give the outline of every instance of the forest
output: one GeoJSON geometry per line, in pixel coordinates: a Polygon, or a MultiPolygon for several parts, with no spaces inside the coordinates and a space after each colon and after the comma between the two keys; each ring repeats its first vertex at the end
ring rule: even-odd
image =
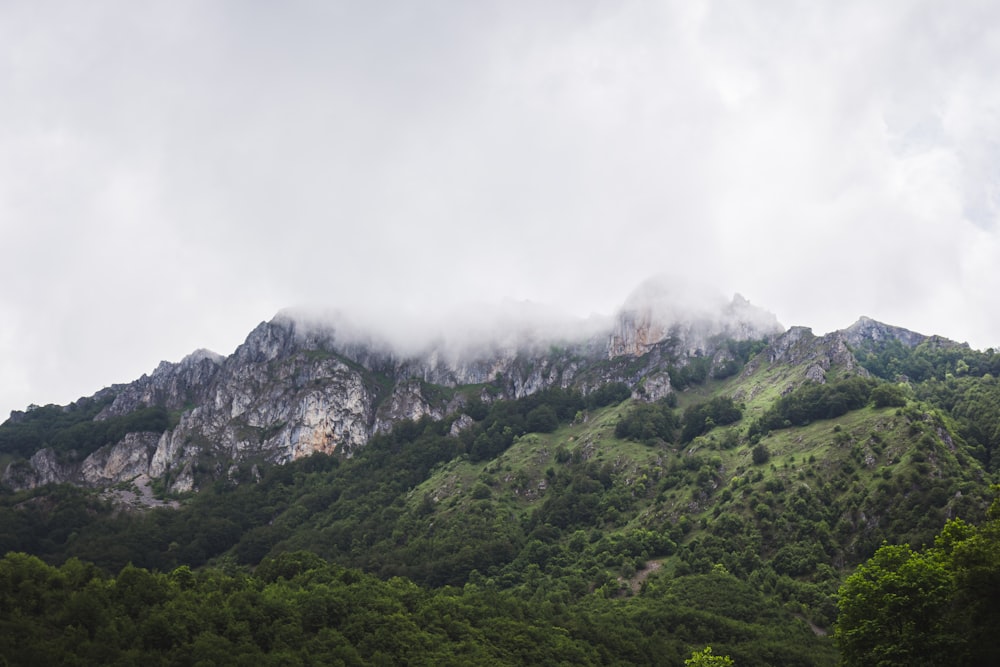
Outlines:
{"type": "MultiPolygon", "coordinates": [[[[249,462],[180,499],[181,507],[124,512],[107,494],[67,485],[0,494],[0,654],[8,664],[612,664],[860,665],[945,664],[997,664],[991,632],[1000,616],[1000,526],[995,469],[1000,430],[1000,390],[985,352],[892,346],[864,357],[872,377],[830,376],[825,384],[804,382],[782,395],[751,391],[762,375],[687,373],[687,390],[650,403],[633,400],[627,385],[608,384],[593,392],[554,388],[516,400],[467,402],[473,424],[456,435],[450,430],[458,416],[403,422],[350,457],[315,455],[281,466],[249,462]],[[925,369],[919,380],[898,377],[911,367],[925,369]]],[[[43,407],[0,427],[0,452],[10,456],[50,442],[67,455],[130,429],[165,430],[173,416],[154,407],[109,422],[92,422],[100,404],[83,404],[76,412],[43,407]]]]}

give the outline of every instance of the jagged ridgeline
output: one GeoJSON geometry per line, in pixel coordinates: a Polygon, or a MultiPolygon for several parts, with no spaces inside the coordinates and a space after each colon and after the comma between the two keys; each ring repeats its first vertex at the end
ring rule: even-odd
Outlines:
{"type": "Polygon", "coordinates": [[[189,491],[224,476],[244,462],[285,463],[316,453],[352,455],[376,434],[385,433],[401,420],[466,415],[456,428],[468,423],[467,403],[521,398],[549,388],[572,389],[587,395],[610,383],[623,383],[642,400],[656,400],[706,378],[732,375],[766,339],[783,331],[774,317],[738,297],[730,303],[709,301],[683,307],[663,285],[651,284],[640,289],[613,323],[562,321],[525,310],[448,321],[448,328],[419,340],[398,340],[374,334],[338,314],[284,313],[256,328],[230,358],[200,350],[176,364],[164,362],[151,374],[129,384],[111,387],[65,408],[49,406],[15,414],[0,430],[0,452],[20,460],[5,466],[3,483],[18,490],[60,481],[95,486],[126,482],[141,474],[160,480],[172,493],[189,491]]]}
{"type": "MultiPolygon", "coordinates": [[[[928,546],[950,518],[983,519],[1000,444],[1000,355],[867,320],[822,337],[798,326],[785,331],[772,316],[741,299],[687,303],[660,283],[638,289],[614,321],[578,332],[560,322],[542,331],[517,314],[474,328],[403,345],[346,322],[286,313],[257,327],[230,358],[203,352],[64,408],[50,405],[15,414],[0,429],[4,486],[0,550],[29,552],[56,566],[75,556],[107,573],[175,572],[147,584],[162,592],[148,607],[159,614],[171,609],[178,568],[263,568],[247,590],[267,590],[302,635],[294,646],[315,646],[321,628],[334,627],[363,661],[378,658],[351,624],[372,611],[354,607],[346,588],[360,583],[425,634],[413,642],[446,663],[441,643],[464,638],[467,654],[513,665],[571,656],[575,664],[678,664],[707,645],[741,665],[835,664],[836,588],[883,543],[928,546]],[[305,601],[334,579],[343,605],[320,614],[305,601]],[[369,577],[413,584],[383,586],[369,577]]],[[[160,640],[136,636],[132,645],[182,652],[197,638],[190,629],[160,640]]],[[[78,578],[18,559],[0,565],[0,574],[31,567],[40,579],[78,578]]],[[[222,584],[204,577],[186,588],[214,594],[222,584]]],[[[255,638],[245,649],[271,654],[276,645],[255,638]]]]}

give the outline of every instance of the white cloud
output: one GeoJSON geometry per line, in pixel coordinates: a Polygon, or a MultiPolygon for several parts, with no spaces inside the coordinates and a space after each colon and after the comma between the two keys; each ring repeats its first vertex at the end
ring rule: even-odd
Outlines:
{"type": "Polygon", "coordinates": [[[382,4],[132,3],[22,3],[0,7],[0,314],[1,409],[69,400],[205,346],[228,353],[256,323],[284,307],[302,303],[390,312],[443,312],[461,302],[511,299],[560,304],[574,314],[610,313],[643,279],[663,271],[688,275],[774,311],[782,322],[830,331],[865,315],[986,346],[1000,344],[1000,317],[993,306],[1000,266],[1000,93],[993,82],[1000,62],[1000,9],[989,3],[888,2],[884,3],[603,2],[382,4]]]}

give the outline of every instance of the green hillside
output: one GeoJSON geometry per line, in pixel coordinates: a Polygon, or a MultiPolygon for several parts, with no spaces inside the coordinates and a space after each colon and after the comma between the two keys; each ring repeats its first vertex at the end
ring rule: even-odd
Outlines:
{"type": "MultiPolygon", "coordinates": [[[[474,423],[453,436],[457,414],[440,421],[403,422],[349,458],[316,455],[279,467],[247,462],[172,509],[120,513],[99,493],[65,486],[2,496],[0,551],[31,553],[49,564],[10,556],[0,569],[0,585],[17,615],[4,611],[5,628],[35,622],[31,642],[65,641],[68,626],[96,641],[106,629],[101,623],[80,626],[24,601],[20,582],[30,579],[53,595],[54,605],[97,604],[103,624],[126,613],[175,625],[197,599],[217,599],[229,616],[209,622],[214,636],[206,639],[191,620],[162,647],[138,630],[122,637],[116,650],[156,653],[168,664],[182,663],[200,641],[241,648],[234,655],[292,663],[322,660],[318,641],[346,664],[408,661],[434,663],[683,664],[684,659],[708,645],[742,665],[836,664],[837,588],[884,543],[929,548],[949,518],[981,523],[990,500],[1000,392],[987,364],[973,365],[947,347],[947,361],[930,355],[932,372],[918,382],[871,376],[858,366],[829,366],[821,384],[806,380],[810,366],[757,356],[737,372],[702,374],[686,390],[654,403],[635,402],[619,384],[585,395],[570,389],[547,389],[517,401],[467,402],[474,423]],[[282,642],[238,639],[240,624],[256,623],[239,614],[251,598],[274,614],[270,622],[290,629],[282,642]],[[376,651],[358,625],[366,614],[394,619],[417,659],[397,643],[376,651]],[[137,604],[115,597],[125,575],[149,578],[159,594],[137,604]],[[340,610],[321,623],[308,614],[319,590],[340,610]],[[358,601],[369,594],[384,600],[381,606],[358,601]],[[335,640],[320,635],[336,626],[335,640]],[[92,601],[86,591],[106,591],[92,601]]],[[[895,345],[882,356],[868,351],[865,363],[899,367],[912,352],[895,345]]]]}

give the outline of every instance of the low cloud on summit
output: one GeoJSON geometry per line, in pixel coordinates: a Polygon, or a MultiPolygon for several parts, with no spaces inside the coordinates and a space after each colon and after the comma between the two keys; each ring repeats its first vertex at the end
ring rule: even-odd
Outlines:
{"type": "Polygon", "coordinates": [[[348,345],[361,344],[375,349],[391,351],[401,358],[418,357],[433,351],[453,362],[483,358],[498,350],[511,350],[537,347],[545,349],[554,344],[576,344],[596,341],[605,345],[614,323],[613,317],[595,315],[579,317],[553,306],[507,299],[496,303],[471,302],[415,313],[357,309],[351,310],[300,307],[283,310],[282,315],[291,319],[300,335],[325,337],[332,336],[340,344],[348,345]]]}
{"type": "MultiPolygon", "coordinates": [[[[398,322],[402,341],[471,304],[545,303],[572,318],[610,317],[644,279],[666,272],[726,295],[741,293],[787,326],[806,325],[820,333],[847,326],[861,315],[984,347],[1000,345],[1000,87],[1000,7],[994,3],[832,2],[790,4],[719,2],[379,3],[103,2],[54,1],[0,6],[0,416],[31,403],[65,403],[113,382],[125,382],[203,346],[228,355],[257,323],[296,303],[360,313],[380,322],[398,322]]],[[[473,311],[468,328],[489,321],[473,311]]]]}

